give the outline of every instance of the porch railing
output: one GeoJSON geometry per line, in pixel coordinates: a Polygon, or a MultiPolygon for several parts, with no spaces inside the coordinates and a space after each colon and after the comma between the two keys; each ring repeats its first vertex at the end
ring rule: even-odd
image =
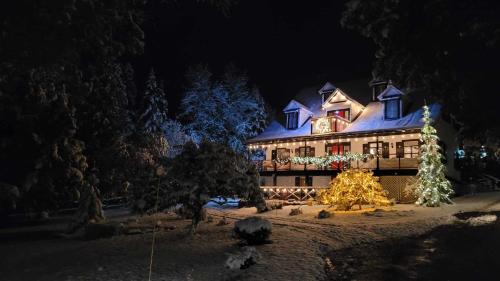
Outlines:
{"type": "Polygon", "coordinates": [[[365,161],[356,161],[333,163],[329,166],[325,167],[319,167],[313,164],[303,165],[305,164],[295,164],[290,162],[281,164],[270,160],[255,161],[259,171],[289,171],[312,170],[339,170],[347,167],[364,169],[375,170],[375,169],[386,170],[413,169],[418,169],[418,158],[378,158],[378,167],[377,164],[377,158],[373,158],[365,161]]]}
{"type": "Polygon", "coordinates": [[[300,186],[261,186],[261,188],[264,193],[266,199],[289,200],[305,201],[309,199],[313,199],[318,191],[327,187],[300,186]]]}

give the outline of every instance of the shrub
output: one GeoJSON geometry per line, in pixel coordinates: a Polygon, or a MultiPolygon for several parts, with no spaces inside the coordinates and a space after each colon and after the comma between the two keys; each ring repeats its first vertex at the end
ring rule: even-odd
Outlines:
{"type": "Polygon", "coordinates": [[[380,184],[377,177],[373,176],[373,172],[370,172],[354,169],[341,172],[335,179],[331,181],[329,188],[318,193],[317,198],[320,203],[329,205],[341,210],[350,210],[354,205],[358,204],[360,210],[363,203],[371,204],[375,206],[386,206],[391,204],[387,197],[387,193],[380,184]]]}
{"type": "Polygon", "coordinates": [[[323,219],[328,218],[331,216],[331,213],[325,210],[321,210],[318,214],[317,218],[319,219],[323,219]]]}

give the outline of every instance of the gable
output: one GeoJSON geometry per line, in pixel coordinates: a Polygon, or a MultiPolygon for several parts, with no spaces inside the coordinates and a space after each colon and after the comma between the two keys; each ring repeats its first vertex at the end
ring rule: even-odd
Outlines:
{"type": "Polygon", "coordinates": [[[364,107],[364,106],[344,93],[341,89],[337,88],[324,102],[322,105],[322,108],[327,108],[334,104],[341,103],[346,103],[350,104],[352,103],[356,104],[362,108],[364,107]]]}
{"type": "Polygon", "coordinates": [[[292,99],[283,110],[283,112],[287,112],[297,110],[303,110],[307,112],[308,113],[312,114],[312,112],[305,106],[299,102],[293,99],[292,99]]]}
{"type": "Polygon", "coordinates": [[[331,93],[337,89],[334,85],[329,82],[326,82],[320,90],[318,90],[318,93],[322,94],[326,94],[331,93]]]}
{"type": "Polygon", "coordinates": [[[387,88],[378,95],[377,98],[378,99],[381,101],[389,99],[401,97],[401,96],[405,95],[404,93],[394,86],[392,85],[388,85],[387,88]]]}

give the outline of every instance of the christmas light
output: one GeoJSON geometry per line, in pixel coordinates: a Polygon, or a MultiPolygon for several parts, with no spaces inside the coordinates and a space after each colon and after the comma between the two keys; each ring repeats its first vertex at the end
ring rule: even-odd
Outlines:
{"type": "Polygon", "coordinates": [[[332,206],[342,210],[350,210],[353,206],[357,204],[361,210],[361,204],[366,203],[376,206],[386,206],[391,204],[386,195],[387,193],[378,181],[378,178],[373,176],[373,172],[369,172],[360,170],[353,169],[341,172],[330,184],[329,188],[321,191],[316,195],[319,202],[332,206]]]}
{"type": "Polygon", "coordinates": [[[439,139],[437,135],[437,130],[431,126],[432,119],[430,117],[429,107],[425,106],[423,108],[423,116],[424,126],[421,132],[421,139],[423,143],[420,147],[419,166],[418,172],[416,177],[416,181],[413,187],[413,191],[417,198],[416,204],[421,205],[425,205],[431,207],[436,207],[440,205],[440,203],[452,203],[450,197],[454,193],[450,183],[446,178],[445,173],[445,167],[442,162],[441,148],[438,144],[439,139]]]}

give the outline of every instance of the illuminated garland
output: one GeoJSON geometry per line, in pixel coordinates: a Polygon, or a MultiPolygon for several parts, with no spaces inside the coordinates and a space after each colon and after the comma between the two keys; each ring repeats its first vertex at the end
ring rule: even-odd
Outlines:
{"type": "Polygon", "coordinates": [[[370,154],[365,154],[354,152],[347,152],[344,154],[339,154],[322,156],[308,157],[310,156],[302,157],[297,156],[283,159],[279,159],[272,160],[276,163],[281,164],[286,164],[290,163],[303,165],[307,165],[312,164],[318,167],[322,168],[330,166],[332,163],[337,162],[363,161],[374,156],[370,154]]]}

